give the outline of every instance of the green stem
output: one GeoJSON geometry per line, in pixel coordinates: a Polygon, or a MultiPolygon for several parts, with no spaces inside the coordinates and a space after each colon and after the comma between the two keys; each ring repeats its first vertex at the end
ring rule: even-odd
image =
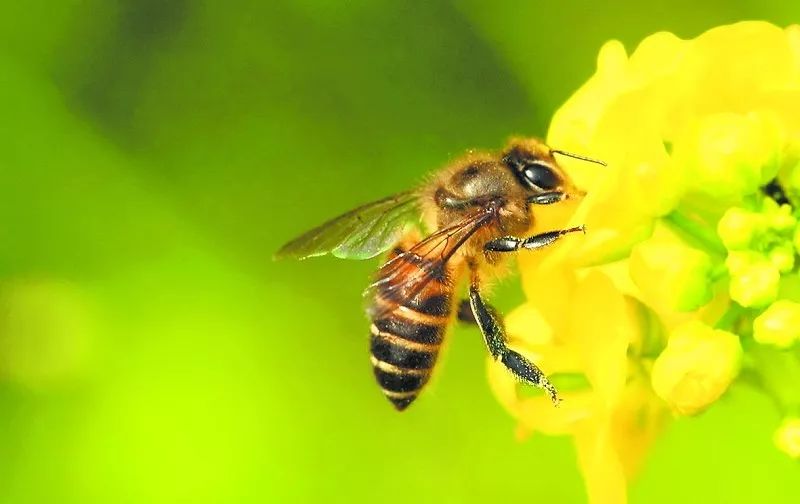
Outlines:
{"type": "Polygon", "coordinates": [[[720,262],[712,267],[712,268],[708,275],[708,280],[714,283],[728,276],[729,273],[727,265],[723,262],[720,262]]]}
{"type": "Polygon", "coordinates": [[[749,368],[744,368],[739,374],[737,381],[738,384],[751,387],[757,391],[765,395],[773,404],[780,416],[786,416],[787,412],[785,407],[779,396],[767,387],[765,386],[764,381],[759,373],[755,369],[749,368]]]}
{"type": "Polygon", "coordinates": [[[665,223],[691,245],[701,249],[712,255],[724,258],[727,254],[726,249],[717,236],[716,231],[687,215],[680,210],[677,209],[662,218],[665,223]]]}
{"type": "Polygon", "coordinates": [[[738,303],[731,301],[729,306],[725,313],[720,317],[714,325],[715,329],[723,330],[731,332],[737,332],[734,330],[745,310],[738,303]]]}
{"type": "Polygon", "coordinates": [[[793,352],[756,344],[749,348],[747,354],[752,359],[753,369],[760,377],[764,389],[780,406],[781,413],[785,415],[790,412],[795,413],[800,410],[800,388],[798,384],[800,380],[800,361],[793,352]]]}

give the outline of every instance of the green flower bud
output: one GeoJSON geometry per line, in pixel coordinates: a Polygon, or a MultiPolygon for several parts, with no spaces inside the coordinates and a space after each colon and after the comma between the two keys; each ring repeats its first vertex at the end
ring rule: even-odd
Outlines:
{"type": "Polygon", "coordinates": [[[800,253],[800,227],[796,227],[793,237],[793,244],[796,252],[800,253]]]}
{"type": "Polygon", "coordinates": [[[657,239],[650,239],[639,244],[632,250],[629,265],[631,278],[646,298],[674,311],[692,311],[709,302],[713,296],[709,275],[712,268],[712,261],[705,253],[685,245],[678,241],[671,242],[657,239]]]}
{"type": "Polygon", "coordinates": [[[714,329],[698,321],[690,321],[675,328],[670,335],[667,346],[655,361],[652,369],[651,380],[654,391],[677,413],[683,415],[692,415],[701,412],[720,397],[737,375],[740,367],[742,351],[738,336],[729,332],[714,329]]]}
{"type": "Polygon", "coordinates": [[[791,190],[794,190],[794,192],[800,191],[800,159],[790,169],[786,170],[787,176],[783,180],[785,183],[784,187],[786,187],[791,190]]]}
{"type": "Polygon", "coordinates": [[[782,178],[783,186],[786,190],[787,194],[792,201],[797,201],[800,196],[800,159],[790,168],[787,166],[783,171],[782,178]]]}
{"type": "Polygon", "coordinates": [[[753,337],[758,343],[772,345],[782,348],[788,348],[800,339],[800,303],[787,300],[778,300],[771,305],[760,315],[755,320],[753,326],[753,337]]]}
{"type": "Polygon", "coordinates": [[[725,264],[731,275],[736,275],[742,273],[751,266],[760,262],[763,261],[763,256],[756,252],[747,250],[749,251],[731,251],[726,259],[725,264]]]}
{"type": "Polygon", "coordinates": [[[760,210],[762,214],[767,215],[777,212],[779,210],[779,206],[777,202],[770,198],[765,197],[761,201],[761,210],[760,210]]]}
{"type": "Polygon", "coordinates": [[[760,229],[762,225],[762,216],[738,207],[731,207],[725,213],[720,220],[717,226],[717,232],[726,248],[730,250],[743,250],[748,248],[752,242],[753,238],[760,229]]]}
{"type": "MultiPolygon", "coordinates": [[[[776,207],[774,211],[769,212],[767,225],[772,229],[780,233],[789,233],[793,231],[797,223],[797,219],[792,214],[792,209],[790,205],[786,204],[777,207],[777,203],[775,203],[776,207]]],[[[765,198],[764,202],[769,201],[774,203],[774,201],[768,198],[765,198]]]]}
{"type": "Polygon", "coordinates": [[[776,299],[780,284],[780,274],[778,268],[765,258],[762,257],[759,261],[743,266],[735,273],[731,269],[731,280],[729,288],[730,298],[745,307],[759,307],[767,305],[776,299]]]}
{"type": "Polygon", "coordinates": [[[735,200],[744,195],[755,193],[762,183],[774,176],[775,164],[771,162],[779,152],[781,138],[773,116],[754,112],[747,114],[721,113],[704,116],[691,130],[687,130],[686,140],[677,142],[675,150],[676,157],[690,169],[694,176],[692,182],[696,190],[723,200],[735,200]]]}
{"type": "Polygon", "coordinates": [[[795,256],[794,248],[790,245],[786,245],[782,244],[774,248],[769,252],[768,257],[771,263],[778,269],[780,273],[788,273],[794,268],[795,256]]]}

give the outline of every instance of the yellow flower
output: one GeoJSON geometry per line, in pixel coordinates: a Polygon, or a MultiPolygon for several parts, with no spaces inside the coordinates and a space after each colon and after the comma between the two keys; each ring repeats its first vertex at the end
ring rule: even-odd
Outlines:
{"type": "Polygon", "coordinates": [[[539,272],[538,279],[560,282],[560,288],[543,292],[540,284],[524,283],[531,300],[506,317],[510,345],[543,368],[560,391],[563,402],[555,409],[546,396],[535,391],[525,391],[508,372],[494,361],[489,361],[489,378],[495,395],[519,422],[521,434],[536,431],[551,435],[570,435],[574,437],[579,463],[594,502],[620,502],[626,494],[627,482],[641,464],[647,448],[666,423],[667,409],[655,397],[638,369],[629,366],[628,348],[632,342],[640,340],[642,327],[630,302],[614,285],[610,278],[598,270],[578,277],[568,270],[539,272]],[[577,387],[562,387],[563,378],[570,378],[577,387]]]}
{"type": "Polygon", "coordinates": [[[760,214],[755,213],[739,207],[731,207],[724,214],[720,220],[717,227],[717,232],[726,248],[730,250],[746,250],[751,244],[760,230],[763,226],[763,219],[760,214]]]}
{"type": "Polygon", "coordinates": [[[570,253],[579,264],[593,264],[611,258],[623,258],[634,244],[648,234],[653,218],[671,214],[682,200],[698,191],[721,197],[732,197],[757,191],[759,185],[775,174],[781,157],[800,146],[800,64],[797,50],[800,27],[796,26],[783,30],[765,22],[745,22],[713,29],[694,40],[682,40],[669,33],[658,33],[645,39],[629,58],[620,42],[610,41],[599,51],[597,73],[555,113],[548,136],[550,146],[587,153],[609,162],[607,171],[572,160],[564,160],[579,187],[589,190],[573,221],[585,223],[591,234],[584,244],[570,253]]]}
{"type": "Polygon", "coordinates": [[[776,176],[778,164],[773,161],[779,154],[783,144],[783,135],[779,119],[769,111],[756,111],[746,114],[740,114],[728,112],[701,116],[684,130],[676,141],[675,157],[683,170],[688,170],[691,174],[689,188],[724,200],[739,201],[743,196],[757,192],[760,186],[776,176]]]}
{"type": "Polygon", "coordinates": [[[730,290],[731,299],[746,307],[762,307],[767,305],[777,298],[780,284],[780,270],[773,262],[766,258],[757,257],[754,261],[741,265],[736,265],[737,270],[732,271],[730,290]]]}
{"type": "MultiPolygon", "coordinates": [[[[794,287],[788,273],[794,268],[793,245],[800,251],[800,232],[790,208],[780,208],[770,200],[761,207],[741,206],[761,199],[760,187],[776,176],[798,181],[796,193],[800,188],[800,26],[781,29],[765,22],[745,22],[712,29],[693,40],[682,40],[666,32],[647,37],[629,57],[621,43],[611,40],[600,49],[596,72],[553,116],[547,144],[607,161],[607,169],[572,159],[561,160],[577,186],[589,192],[583,199],[536,210],[536,224],[541,231],[585,223],[588,235],[564,240],[551,248],[520,256],[519,265],[527,301],[507,318],[510,345],[538,363],[562,391],[563,405],[554,409],[545,396],[522,389],[502,368],[490,363],[489,377],[494,393],[519,423],[519,431],[573,436],[591,503],[624,503],[627,485],[672,411],[694,415],[718,399],[737,375],[742,352],[738,336],[720,328],[748,327],[740,318],[750,315],[732,301],[754,308],[765,307],[794,287]],[[664,333],[671,335],[665,349],[664,333]]],[[[756,330],[766,339],[774,326],[765,319],[756,330]]]]}
{"type": "Polygon", "coordinates": [[[768,344],[787,349],[800,339],[800,303],[787,300],[778,300],[754,320],[753,336],[756,341],[762,344],[768,344]]]}
{"type": "Polygon", "coordinates": [[[800,418],[786,418],[775,433],[774,438],[774,442],[777,448],[791,457],[795,459],[800,459],[800,418]]]}
{"type": "Polygon", "coordinates": [[[643,298],[655,306],[674,311],[693,311],[709,302],[712,296],[710,277],[713,263],[706,253],[688,246],[673,235],[665,237],[653,237],[639,244],[632,250],[630,258],[630,270],[631,278],[641,291],[643,298]]]}
{"type": "Polygon", "coordinates": [[[680,415],[693,415],[702,411],[715,401],[724,393],[739,371],[742,351],[738,336],[729,332],[714,329],[698,321],[690,321],[678,327],[670,334],[667,346],[655,361],[652,371],[652,383],[654,391],[680,415]]]}

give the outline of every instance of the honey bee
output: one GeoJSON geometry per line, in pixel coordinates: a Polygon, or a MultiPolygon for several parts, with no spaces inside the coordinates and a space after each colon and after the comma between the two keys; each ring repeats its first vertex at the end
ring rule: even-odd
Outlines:
{"type": "Polygon", "coordinates": [[[557,406],[559,399],[556,389],[536,365],[508,346],[501,317],[482,297],[481,287],[487,276],[498,273],[500,264],[508,253],[542,248],[571,233],[585,231],[584,225],[530,235],[534,222],[530,206],[555,204],[582,194],[554,158],[557,154],[605,165],[602,161],[550,148],[541,140],[516,138],[499,153],[472,152],[439,171],[417,190],[405,192],[358,207],[290,241],[277,252],[276,257],[301,259],[329,254],[344,259],[367,259],[391,250],[366,293],[369,304],[371,361],[375,377],[384,394],[399,412],[404,410],[414,401],[430,378],[448,327],[456,317],[478,324],[490,354],[522,382],[543,389],[557,406]],[[461,277],[469,278],[467,298],[455,308],[454,299],[461,277]],[[422,239],[410,224],[421,221],[431,233],[422,239]]]}

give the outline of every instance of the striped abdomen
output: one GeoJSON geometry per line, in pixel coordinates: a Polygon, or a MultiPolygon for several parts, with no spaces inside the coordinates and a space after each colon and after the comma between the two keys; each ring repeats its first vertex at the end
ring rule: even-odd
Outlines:
{"type": "Polygon", "coordinates": [[[421,262],[430,260],[417,257],[398,257],[404,250],[398,247],[389,257],[397,261],[404,261],[402,274],[384,286],[378,285],[372,310],[371,341],[371,359],[375,376],[385,395],[398,410],[404,410],[418,395],[428,380],[436,362],[450,316],[452,301],[452,286],[446,270],[436,275],[418,294],[406,299],[390,292],[390,286],[402,281],[405,276],[412,274],[420,268],[421,262]]]}

